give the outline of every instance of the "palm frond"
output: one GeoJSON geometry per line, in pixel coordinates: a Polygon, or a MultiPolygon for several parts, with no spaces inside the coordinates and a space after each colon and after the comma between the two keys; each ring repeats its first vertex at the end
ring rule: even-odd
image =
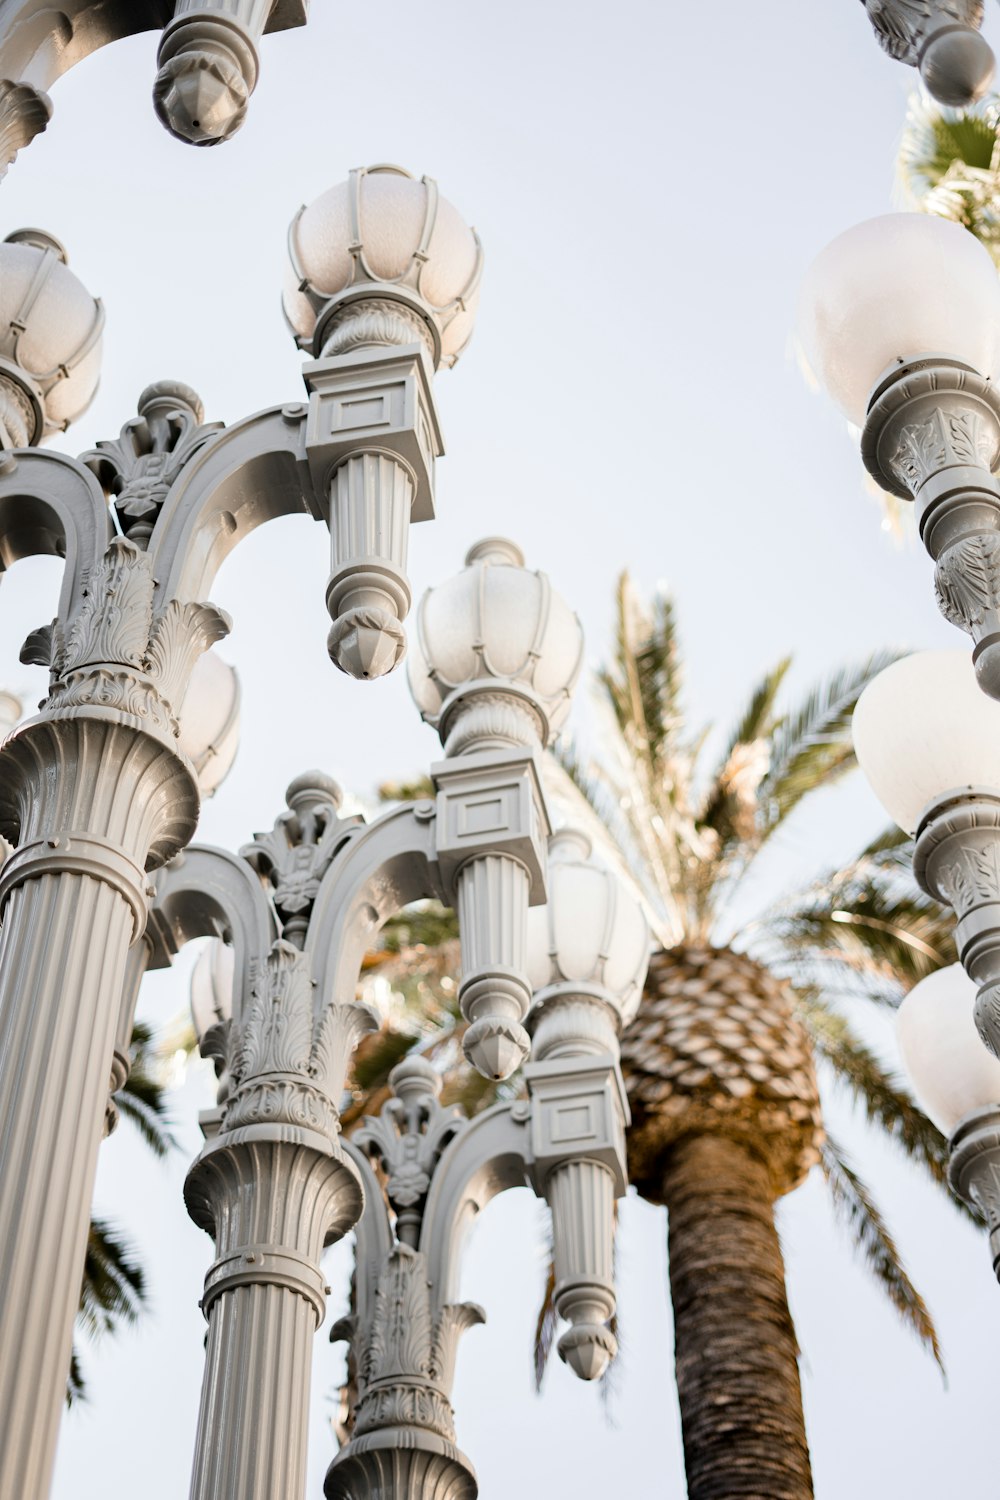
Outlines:
{"type": "Polygon", "coordinates": [[[813,688],[799,707],[778,721],[770,738],[770,769],[760,785],[760,796],[764,814],[761,841],[775,831],[805,796],[822,786],[827,785],[856,764],[850,730],[853,710],[862,691],[873,678],[898,658],[899,653],[881,650],[856,666],[848,666],[813,688]]]}
{"type": "Polygon", "coordinates": [[[598,674],[622,735],[631,748],[647,762],[650,776],[655,779],[670,750],[681,721],[680,706],[681,672],[673,604],[667,595],[658,594],[649,608],[642,603],[627,572],[619,577],[616,593],[615,652],[611,666],[598,674]]]}
{"type": "Polygon", "coordinates": [[[537,1318],[533,1342],[533,1372],[536,1392],[540,1393],[554,1344],[558,1321],[554,1297],[556,1282],[554,1255],[550,1241],[545,1284],[537,1318]]]}
{"type": "Polygon", "coordinates": [[[159,1058],[152,1031],[147,1025],[137,1022],[133,1028],[130,1046],[130,1072],[122,1088],[113,1096],[120,1113],[136,1126],[144,1140],[156,1156],[163,1157],[178,1144],[171,1131],[167,1101],[167,1090],[157,1073],[159,1058]]]}
{"type": "Polygon", "coordinates": [[[836,1218],[847,1230],[855,1248],[906,1324],[932,1354],[943,1374],[945,1370],[941,1348],[931,1314],[904,1267],[894,1240],[868,1190],[836,1143],[828,1136],[822,1148],[821,1167],[831,1194],[836,1218]]]}
{"type": "Polygon", "coordinates": [[[146,1300],[145,1275],[129,1244],[107,1220],[95,1218],[91,1222],[87,1244],[84,1275],[78,1316],[80,1325],[92,1338],[113,1330],[118,1324],[133,1324],[146,1300]]]}
{"type": "Polygon", "coordinates": [[[817,999],[802,999],[802,1013],[819,1056],[831,1065],[839,1079],[844,1082],[870,1122],[879,1126],[888,1137],[898,1144],[908,1158],[927,1172],[933,1181],[947,1192],[947,1141],[906,1092],[886,1072],[872,1051],[855,1035],[847,1021],[817,999]]]}
{"type": "Polygon", "coordinates": [[[757,829],[759,788],[769,769],[769,739],[774,726],[774,706],[779,691],[791,664],[791,657],[786,657],[767,673],[752,691],[749,701],[728,739],[725,750],[709,783],[698,818],[699,827],[712,830],[717,840],[717,854],[714,863],[722,868],[734,845],[753,844],[757,829]]]}
{"type": "MultiPolygon", "coordinates": [[[[876,866],[863,871],[856,869],[842,879],[821,880],[783,907],[772,908],[767,925],[767,937],[781,954],[798,958],[805,966],[814,960],[824,966],[838,962],[863,976],[885,981],[897,1004],[913,985],[934,971],[956,961],[952,919],[914,886],[882,878],[876,866]]],[[[885,996],[885,988],[879,985],[872,995],[881,1001],[885,996]]]]}

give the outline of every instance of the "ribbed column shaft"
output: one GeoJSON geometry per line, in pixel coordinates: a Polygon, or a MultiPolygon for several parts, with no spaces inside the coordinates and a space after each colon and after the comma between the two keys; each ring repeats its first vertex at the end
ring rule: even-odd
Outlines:
{"type": "MultiPolygon", "coordinates": [[[[553,1171],[546,1185],[546,1196],[553,1214],[554,1259],[557,1293],[561,1284],[591,1282],[611,1288],[613,1276],[612,1249],[614,1222],[614,1179],[610,1169],[598,1163],[584,1160],[569,1162],[553,1171]]],[[[605,1318],[613,1309],[613,1304],[604,1314],[605,1318]]]]}
{"type": "Polygon", "coordinates": [[[37,1500],[47,1495],[69,1365],[74,1317],[78,1307],[98,1149],[102,1134],[119,993],[133,924],[132,910],[120,894],[97,879],[63,874],[32,879],[11,894],[0,930],[0,1385],[0,1495],[37,1500]]]}
{"type": "Polygon", "coordinates": [[[410,517],[415,491],[411,470],[388,454],[375,452],[354,455],[338,466],[331,480],[330,494],[331,579],[328,588],[328,607],[332,617],[345,610],[369,606],[394,608],[397,618],[404,618],[409,609],[410,595],[406,574],[410,517]]]}
{"type": "Polygon", "coordinates": [[[530,877],[524,865],[509,856],[499,854],[481,856],[470,861],[460,870],[457,879],[457,912],[460,926],[463,974],[500,967],[523,973],[526,963],[526,935],[530,877]]]}
{"type": "Polygon", "coordinates": [[[205,1299],[209,1331],[190,1500],[304,1500],[312,1340],[323,1314],[325,1286],[319,1260],[324,1243],[357,1221],[362,1205],[360,1187],[335,1146],[319,1135],[290,1127],[256,1125],[214,1138],[191,1169],[185,1193],[190,1214],[203,1227],[215,1227],[217,1258],[207,1277],[205,1299]]]}
{"type": "Polygon", "coordinates": [[[0,1275],[0,1496],[42,1500],[48,1493],[81,1284],[98,1147],[101,1140],[127,951],[144,913],[144,862],[151,844],[162,835],[179,800],[197,798],[184,764],[152,738],[118,723],[80,719],[27,725],[5,749],[7,813],[21,838],[0,879],[0,1275]]]}
{"type": "Polygon", "coordinates": [[[191,1493],[192,1500],[301,1500],[305,1493],[312,1344],[317,1325],[314,1306],[298,1293],[279,1286],[255,1283],[224,1293],[212,1309],[191,1493]]]}

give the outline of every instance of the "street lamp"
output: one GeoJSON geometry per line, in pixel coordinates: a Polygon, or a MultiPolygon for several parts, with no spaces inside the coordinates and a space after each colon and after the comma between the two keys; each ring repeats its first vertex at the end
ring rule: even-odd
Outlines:
{"type": "Polygon", "coordinates": [[[901,1004],[897,1019],[897,1033],[903,1060],[922,1110],[949,1139],[949,1182],[955,1194],[980,1213],[988,1225],[995,1273],[1000,1277],[1000,1062],[982,1048],[974,1022],[975,986],[957,964],[931,974],[916,985],[901,1004]]]}
{"type": "Polygon", "coordinates": [[[879,42],[892,58],[919,69],[922,81],[930,94],[942,105],[966,108],[988,91],[995,69],[994,53],[978,31],[983,19],[983,0],[862,0],[879,42]]]}
{"type": "MultiPolygon", "coordinates": [[[[0,1251],[0,1492],[33,1500],[46,1492],[63,1398],[99,1142],[106,1124],[108,1079],[120,1076],[141,959],[127,960],[132,944],[146,945],[151,873],[189,843],[197,821],[201,787],[219,773],[210,763],[234,749],[233,701],[212,703],[225,717],[198,730],[196,663],[229,631],[229,619],[207,599],[216,572],[233,548],[257,526],[278,516],[304,512],[337,528],[344,516],[335,494],[341,469],[411,441],[426,451],[428,399],[421,387],[424,354],[411,332],[372,323],[367,303],[380,300],[381,282],[359,285],[339,326],[353,331],[342,354],[320,356],[306,370],[309,404],[285,403],[225,428],[204,422],[200,400],[190,388],[170,380],[149,386],[118,438],[77,459],[24,446],[0,456],[0,552],[6,564],[37,553],[66,559],[56,619],[30,633],[22,658],[49,668],[49,690],[40,711],[7,737],[0,766],[0,830],[18,844],[0,871],[0,1221],[6,1226],[0,1251]],[[205,740],[217,754],[199,768],[186,752],[205,740]]],[[[37,390],[45,421],[58,426],[84,405],[96,384],[96,337],[75,367],[73,358],[98,315],[49,240],[7,246],[28,285],[9,312],[26,330],[0,369],[9,389],[37,390]],[[49,388],[47,358],[67,372],[49,388]]],[[[372,658],[361,621],[355,646],[345,642],[337,664],[363,678],[392,664],[372,658]]],[[[374,571],[390,541],[378,535],[363,556],[374,571]]],[[[7,421],[28,411],[8,392],[7,421]]]]}
{"type": "MultiPolygon", "coordinates": [[[[200,978],[195,1015],[203,1052],[215,1058],[223,1087],[219,1109],[204,1117],[207,1141],[185,1184],[188,1212],[217,1242],[202,1304],[210,1328],[192,1488],[193,1500],[270,1500],[275,1493],[300,1496],[304,1482],[310,1335],[324,1315],[325,1287],[319,1254],[357,1222],[365,1199],[374,1214],[371,1185],[339,1138],[339,1107],[351,1052],[374,1018],[355,998],[362,960],[386,920],[412,901],[434,897],[456,907],[462,947],[462,1002],[470,1023],[466,1054],[487,1077],[507,1077],[530,1048],[529,1108],[512,1106],[501,1145],[472,1125],[473,1157],[463,1152],[445,1190],[434,1254],[447,1258],[466,1217],[467,1195],[493,1196],[517,1162],[517,1183],[529,1180],[551,1205],[557,1254],[557,1308],[570,1323],[560,1351],[584,1379],[598,1375],[615,1349],[606,1322],[614,1308],[611,1268],[612,1200],[624,1190],[625,1097],[618,1064],[618,1031],[638,1000],[650,942],[644,919],[609,876],[586,863],[587,841],[557,835],[547,856],[548,817],[536,757],[565,708],[581,655],[578,623],[543,577],[524,568],[512,543],[492,539],[471,549],[467,571],[431,594],[422,613],[425,645],[446,615],[460,680],[452,692],[430,665],[435,655],[415,652],[415,697],[443,734],[445,758],[430,768],[436,798],[393,809],[372,823],[340,815],[341,790],[321,772],[297,777],[287,791],[287,810],[237,856],[194,846],[158,871],[143,947],[145,967],[164,966],[191,937],[221,937],[233,946],[232,980],[218,970],[200,978]],[[551,867],[552,920],[532,923],[527,906],[545,900],[551,867]]],[[[455,1293],[447,1266],[432,1278],[446,1305],[455,1293]]]]}
{"type": "Polygon", "coordinates": [[[164,126],[175,136],[201,147],[229,140],[242,124],[260,71],[259,47],[262,35],[300,26],[307,23],[309,0],[142,0],[121,0],[61,0],[57,7],[48,0],[0,0],[0,177],[24,147],[47,127],[53,108],[46,90],[66,71],[104,45],[147,30],[163,28],[154,91],[154,107],[164,126]]]}
{"type": "Polygon", "coordinates": [[[987,1048],[1000,1055],[1000,706],[978,691],[974,674],[962,652],[930,651],[908,656],[885,669],[863,692],[854,713],[853,734],[859,764],[887,812],[905,832],[916,835],[913,862],[914,876],[925,893],[956,912],[956,946],[966,971],[978,988],[975,1007],[976,1025],[987,1048]]]}
{"type": "Polygon", "coordinates": [[[559,831],[549,843],[549,904],[529,914],[528,965],[535,988],[528,1022],[533,1048],[525,1073],[528,1097],[497,1105],[471,1121],[438,1103],[442,1080],[422,1057],[407,1057],[390,1075],[391,1096],[376,1119],[367,1118],[346,1146],[365,1186],[365,1211],[357,1227],[356,1311],[336,1324],[330,1338],[349,1340],[358,1382],[351,1436],[327,1471],[326,1500],[422,1500],[429,1495],[474,1500],[479,1491],[472,1465],[456,1445],[451,1397],[458,1338],[486,1317],[479,1305],[458,1302],[463,1242],[485,1204],[509,1188],[529,1186],[547,1201],[552,1215],[556,1309],[570,1324],[559,1339],[559,1354],[582,1380],[597,1379],[617,1350],[607,1322],[616,1310],[612,1258],[615,1198],[624,1192],[627,1105],[619,1068],[619,1033],[638,1005],[648,960],[649,932],[642,911],[614,877],[592,859],[588,838],[574,831],[559,831]]]}
{"type": "Polygon", "coordinates": [[[881,487],[902,498],[915,500],[919,533],[935,565],[935,594],[944,617],[972,635],[977,678],[986,694],[1000,699],[1000,484],[993,475],[1000,459],[1000,394],[993,381],[1000,364],[1000,283],[988,253],[962,226],[922,214],[892,214],[862,223],[834,240],[813,263],[801,290],[798,321],[800,342],[812,369],[851,422],[863,427],[861,446],[865,465],[881,487]]]}

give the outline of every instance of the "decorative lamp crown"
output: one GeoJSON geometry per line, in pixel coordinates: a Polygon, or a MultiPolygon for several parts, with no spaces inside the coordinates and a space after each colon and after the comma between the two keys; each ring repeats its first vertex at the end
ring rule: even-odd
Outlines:
{"type": "Polygon", "coordinates": [[[92,297],[68,267],[66,253],[59,241],[44,231],[28,228],[13,232],[0,245],[0,440],[6,448],[34,446],[56,431],[63,431],[90,406],[99,382],[104,311],[100,301],[92,297]]]}
{"type": "Polygon", "coordinates": [[[418,613],[416,639],[411,645],[408,667],[410,691],[424,719],[437,729],[447,754],[522,746],[547,746],[565,720],[583,660],[583,633],[577,616],[552,588],[546,574],[525,569],[522,553],[511,541],[489,537],[469,549],[464,571],[424,595],[418,613]]]}
{"type": "Polygon", "coordinates": [[[365,346],[423,344],[434,367],[454,365],[470,339],[478,300],[483,257],[480,241],[428,176],[418,180],[401,167],[381,165],[353,170],[348,180],[330,189],[297,215],[289,230],[289,256],[283,302],[286,317],[300,347],[317,356],[343,354],[365,346]]]}
{"type": "Polygon", "coordinates": [[[229,773],[239,747],[241,696],[240,681],[235,669],[210,649],[202,655],[194,667],[189,685],[179,712],[179,747],[194,764],[202,797],[211,797],[229,773]]]}
{"type": "Polygon", "coordinates": [[[527,970],[534,995],[534,1012],[545,1009],[547,1001],[586,994],[602,1000],[616,1011],[623,1025],[633,1019],[640,1001],[649,958],[650,936],[648,924],[640,904],[625,890],[619,878],[594,858],[588,835],[568,827],[551,835],[548,848],[549,903],[528,910],[527,970]]]}

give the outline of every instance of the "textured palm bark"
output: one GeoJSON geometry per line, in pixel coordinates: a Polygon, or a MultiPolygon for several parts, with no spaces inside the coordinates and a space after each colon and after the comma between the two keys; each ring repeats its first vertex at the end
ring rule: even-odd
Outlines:
{"type": "Polygon", "coordinates": [[[689,1500],[810,1500],[813,1490],[800,1387],[797,1341],[787,1301],[782,1255],[774,1222],[771,1182],[766,1167],[735,1139],[702,1134],[679,1141],[668,1157],[663,1187],[669,1218],[669,1271],[675,1323],[676,1371],[681,1410],[689,1500]]]}

